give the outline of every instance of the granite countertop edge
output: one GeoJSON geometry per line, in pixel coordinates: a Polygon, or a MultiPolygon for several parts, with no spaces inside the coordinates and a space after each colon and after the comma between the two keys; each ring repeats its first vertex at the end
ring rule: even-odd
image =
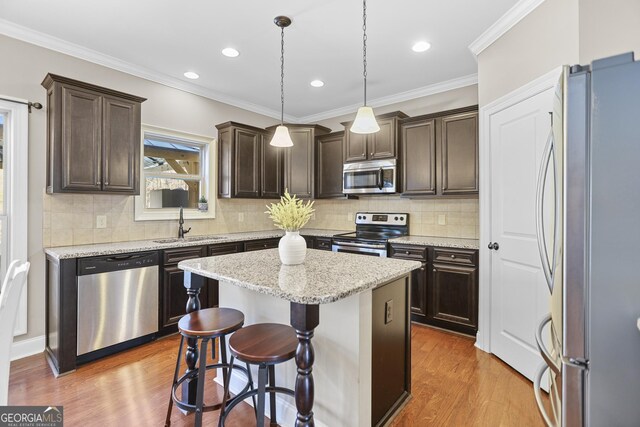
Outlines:
{"type": "MultiPolygon", "coordinates": [[[[229,283],[233,285],[263,294],[286,300],[293,303],[304,304],[326,304],[338,301],[374,288],[380,285],[388,283],[403,277],[416,269],[421,267],[421,263],[417,261],[399,260],[394,260],[407,265],[394,269],[393,273],[384,275],[376,278],[352,288],[345,290],[338,287],[335,292],[319,296],[308,296],[296,294],[277,288],[266,287],[249,281],[236,278],[205,269],[195,267],[194,264],[200,264],[201,258],[187,260],[181,261],[177,266],[182,270],[205,277],[229,283]]],[[[227,255],[228,256],[242,256],[239,254],[227,255]]],[[[242,253],[252,257],[250,252],[248,253],[242,253]]]]}
{"type": "MultiPolygon", "coordinates": [[[[264,231],[227,233],[212,235],[210,239],[176,241],[168,243],[159,243],[154,240],[164,240],[165,238],[135,241],[117,242],[87,245],[80,245],[44,248],[44,253],[57,260],[79,258],[146,251],[150,251],[215,244],[222,244],[281,237],[285,234],[279,230],[267,230],[264,231]]],[[[424,246],[470,249],[479,249],[479,240],[426,236],[410,235],[388,240],[391,243],[424,246]]],[[[332,237],[337,234],[350,232],[345,230],[301,229],[301,235],[317,237],[332,237]]],[[[197,239],[202,236],[192,236],[197,239]]]]}

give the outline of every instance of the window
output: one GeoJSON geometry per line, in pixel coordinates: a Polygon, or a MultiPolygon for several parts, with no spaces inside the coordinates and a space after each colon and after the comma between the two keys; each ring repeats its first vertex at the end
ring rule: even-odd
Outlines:
{"type": "Polygon", "coordinates": [[[143,125],[142,136],[141,194],[135,198],[135,220],[146,220],[178,219],[179,208],[183,206],[185,219],[215,218],[213,170],[213,139],[155,127],[143,125]],[[208,199],[208,210],[204,211],[197,210],[200,197],[208,199]]]}

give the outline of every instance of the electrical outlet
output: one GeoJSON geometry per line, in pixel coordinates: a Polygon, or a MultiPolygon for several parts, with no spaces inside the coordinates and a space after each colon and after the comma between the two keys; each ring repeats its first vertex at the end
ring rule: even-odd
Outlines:
{"type": "Polygon", "coordinates": [[[312,214],[310,219],[312,220],[310,221],[314,221],[316,220],[316,216],[315,212],[313,213],[312,214]]]}
{"type": "Polygon", "coordinates": [[[354,219],[354,214],[350,212],[347,215],[347,220],[349,221],[353,221],[354,219]]]}
{"type": "Polygon", "coordinates": [[[392,322],[393,318],[393,300],[390,300],[385,303],[385,324],[392,322]]]}
{"type": "Polygon", "coordinates": [[[98,229],[102,229],[107,227],[107,219],[106,215],[97,215],[96,218],[96,228],[98,229]]]}
{"type": "Polygon", "coordinates": [[[446,214],[439,214],[438,217],[438,225],[446,225],[446,214]]]}
{"type": "Polygon", "coordinates": [[[244,214],[243,212],[239,212],[238,215],[238,222],[244,222],[244,214]]]}

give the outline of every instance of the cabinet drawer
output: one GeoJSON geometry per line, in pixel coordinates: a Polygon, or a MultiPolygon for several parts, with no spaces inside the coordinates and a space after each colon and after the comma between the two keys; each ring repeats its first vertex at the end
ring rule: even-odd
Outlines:
{"type": "Polygon", "coordinates": [[[316,240],[315,245],[315,249],[324,250],[328,250],[328,251],[332,250],[332,242],[331,238],[325,238],[317,237],[316,240]]]}
{"type": "Polygon", "coordinates": [[[184,260],[202,257],[205,255],[204,246],[198,246],[196,247],[192,247],[173,249],[165,250],[163,255],[164,263],[165,265],[170,264],[176,264],[184,260]]]}
{"type": "Polygon", "coordinates": [[[240,242],[237,243],[227,244],[213,245],[208,247],[208,256],[215,256],[236,253],[243,251],[243,244],[240,242]]]}
{"type": "Polygon", "coordinates": [[[427,247],[422,246],[408,245],[399,245],[391,244],[389,256],[395,258],[402,258],[419,260],[425,262],[427,261],[427,247]]]}
{"type": "Polygon", "coordinates": [[[476,250],[452,249],[434,249],[433,258],[433,262],[444,262],[465,265],[476,265],[476,250]]]}
{"type": "Polygon", "coordinates": [[[260,240],[256,241],[246,242],[244,246],[245,251],[253,251],[274,248],[278,248],[279,238],[276,239],[260,240]]]}

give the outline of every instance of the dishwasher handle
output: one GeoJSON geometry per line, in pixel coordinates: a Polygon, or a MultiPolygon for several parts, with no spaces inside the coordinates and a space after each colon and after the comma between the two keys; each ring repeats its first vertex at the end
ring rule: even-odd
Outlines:
{"type": "Polygon", "coordinates": [[[152,252],[133,253],[118,255],[110,255],[87,258],[79,258],[77,266],[77,276],[80,276],[132,269],[159,265],[159,255],[157,251],[152,252]]]}

